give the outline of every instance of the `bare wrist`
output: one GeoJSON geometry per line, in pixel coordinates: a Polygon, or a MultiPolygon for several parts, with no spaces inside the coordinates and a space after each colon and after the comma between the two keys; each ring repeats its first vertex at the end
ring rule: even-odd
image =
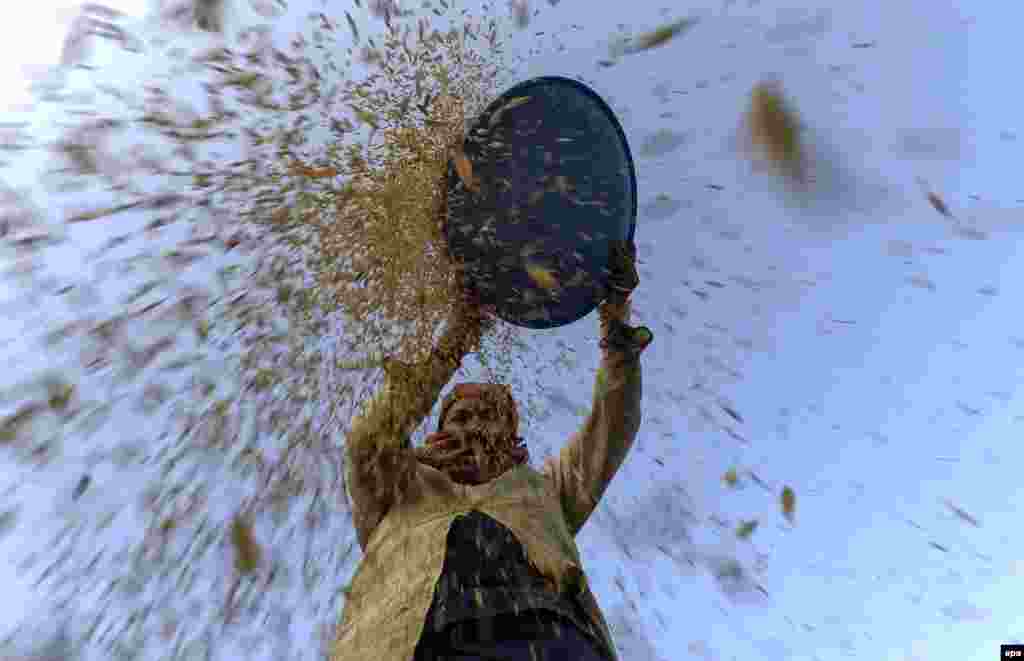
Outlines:
{"type": "Polygon", "coordinates": [[[642,353],[653,339],[653,333],[646,326],[632,327],[629,322],[631,311],[631,307],[628,300],[624,304],[607,303],[602,304],[600,311],[601,321],[601,334],[600,347],[607,355],[611,352],[635,357],[642,353]]]}
{"type": "Polygon", "coordinates": [[[599,304],[599,315],[603,324],[613,319],[621,323],[628,324],[631,316],[631,302],[629,298],[624,301],[618,302],[607,300],[599,304]]]}

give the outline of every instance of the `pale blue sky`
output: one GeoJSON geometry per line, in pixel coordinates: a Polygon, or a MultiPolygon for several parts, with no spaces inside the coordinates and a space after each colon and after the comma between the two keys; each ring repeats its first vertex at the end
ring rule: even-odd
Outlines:
{"type": "MultiPolygon", "coordinates": [[[[642,212],[636,230],[643,277],[634,308],[657,338],[645,357],[645,420],[635,450],[579,541],[592,583],[610,621],[623,613],[654,645],[650,650],[615,624],[625,658],[813,660],[982,661],[993,658],[1000,642],[1024,641],[1024,554],[1014,538],[1024,500],[1015,482],[1024,454],[1018,439],[1024,416],[1024,394],[1019,391],[1024,345],[1018,303],[1024,267],[1018,246],[1023,221],[1016,161],[1024,134],[1019,117],[1024,94],[1006,72],[1021,55],[1016,32],[1024,11],[1007,3],[925,2],[694,3],[683,12],[646,0],[610,5],[563,0],[555,7],[535,2],[541,13],[515,41],[521,55],[542,44],[519,68],[520,78],[547,74],[580,75],[611,102],[623,121],[636,158],[641,209],[661,192],[691,205],[666,218],[642,212]],[[767,176],[754,173],[735,147],[746,96],[756,81],[776,74],[806,121],[824,186],[811,202],[791,198],[767,176]],[[661,528],[688,529],[694,545],[676,544],[678,553],[734,553],[751,569],[760,553],[769,556],[760,580],[770,597],[732,605],[703,572],[684,571],[655,548],[673,535],[661,528]],[[660,49],[624,58],[612,68],[597,67],[619,22],[638,32],[687,14],[702,19],[691,31],[660,49]],[[692,134],[682,147],[654,159],[640,154],[644,138],[661,128],[692,134]],[[711,516],[762,520],[750,543],[717,534],[711,516]],[[752,469],[774,489],[770,494],[746,479],[742,490],[726,490],[719,476],[732,465],[752,469]],[[782,484],[797,491],[796,526],[785,524],[776,505],[782,484]],[[727,401],[745,420],[734,428],[749,442],[742,445],[720,429],[727,420],[715,400],[727,401]],[[928,205],[919,177],[944,196],[958,221],[944,218],[928,205]],[[943,504],[947,499],[980,520],[978,529],[960,520],[943,504]],[[690,292],[707,280],[726,283],[703,300],[690,292]],[[987,232],[987,240],[973,240],[953,230],[959,224],[987,232]],[[663,492],[681,501],[666,507],[663,492]],[[567,50],[552,46],[555,32],[567,50]]],[[[579,348],[577,372],[548,384],[554,395],[585,405],[595,358],[592,317],[546,335],[579,348]]],[[[537,453],[555,450],[579,420],[559,409],[527,436],[537,453]]],[[[59,500],[52,476],[22,482],[12,501],[59,500]]],[[[12,557],[39,543],[23,528],[1,541],[12,557]]],[[[23,618],[18,599],[1,615],[8,629],[23,618]]],[[[319,2],[293,2],[287,20],[299,20],[319,2]]],[[[3,178],[32,180],[28,166],[3,178]]],[[[308,645],[296,627],[291,645],[308,645]]]]}

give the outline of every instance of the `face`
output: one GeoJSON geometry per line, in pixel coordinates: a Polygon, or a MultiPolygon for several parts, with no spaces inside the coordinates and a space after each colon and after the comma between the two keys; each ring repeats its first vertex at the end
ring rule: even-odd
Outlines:
{"type": "Polygon", "coordinates": [[[460,446],[465,447],[476,437],[483,437],[492,440],[497,440],[508,433],[508,424],[506,419],[494,405],[480,399],[470,398],[457,400],[448,411],[442,430],[449,433],[459,442],[460,446]]]}

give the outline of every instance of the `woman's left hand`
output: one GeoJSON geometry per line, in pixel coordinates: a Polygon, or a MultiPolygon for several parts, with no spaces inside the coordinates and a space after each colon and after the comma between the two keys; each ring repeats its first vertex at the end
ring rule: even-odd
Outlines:
{"type": "Polygon", "coordinates": [[[606,301],[617,306],[624,305],[629,299],[633,291],[639,284],[639,276],[636,266],[636,247],[634,241],[623,241],[612,242],[608,270],[608,283],[606,301]]]}

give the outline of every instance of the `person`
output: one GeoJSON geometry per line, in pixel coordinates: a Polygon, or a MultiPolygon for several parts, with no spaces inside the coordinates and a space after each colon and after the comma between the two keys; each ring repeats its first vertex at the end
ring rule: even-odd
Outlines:
{"type": "Polygon", "coordinates": [[[331,661],[563,660],[618,661],[611,633],[587,581],[575,540],[633,445],[641,419],[641,372],[639,356],[653,338],[648,329],[630,327],[631,293],[639,282],[633,241],[613,245],[607,298],[599,306],[601,360],[588,417],[555,457],[548,459],[539,471],[529,465],[529,450],[518,434],[518,412],[508,386],[482,383],[458,384],[443,400],[437,428],[420,447],[412,448],[409,436],[427,415],[466,354],[474,351],[493,320],[467,287],[429,360],[419,366],[387,369],[383,389],[354,422],[347,436],[346,489],[363,558],[351,582],[330,655],[331,661]]]}

